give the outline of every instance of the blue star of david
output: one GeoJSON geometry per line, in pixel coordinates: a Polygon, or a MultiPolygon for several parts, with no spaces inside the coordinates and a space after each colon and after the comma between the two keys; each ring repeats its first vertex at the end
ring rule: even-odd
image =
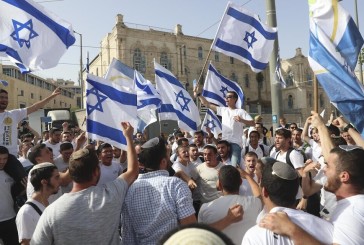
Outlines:
{"type": "Polygon", "coordinates": [[[182,91],[182,89],[177,95],[175,92],[176,97],[176,101],[180,106],[182,111],[187,110],[188,112],[190,111],[188,107],[188,103],[192,100],[190,99],[185,97],[182,91]],[[182,98],[182,102],[181,100],[182,98]]]}
{"type": "Polygon", "coordinates": [[[91,94],[95,95],[97,100],[97,103],[94,105],[87,104],[87,111],[88,115],[92,113],[95,110],[102,112],[103,112],[102,104],[103,100],[104,102],[108,97],[101,94],[100,94],[98,90],[94,88],[91,89],[86,91],[86,96],[90,95],[91,94]]]}
{"type": "Polygon", "coordinates": [[[219,90],[223,95],[223,97],[226,97],[226,93],[228,92],[228,87],[226,86],[227,87],[221,86],[221,89],[219,90]]]}
{"type": "Polygon", "coordinates": [[[253,48],[253,43],[257,41],[257,39],[255,37],[255,31],[251,32],[253,33],[246,32],[245,37],[243,40],[247,43],[248,47],[248,49],[251,48],[253,48]]]}
{"type": "Polygon", "coordinates": [[[20,47],[24,47],[23,46],[25,42],[26,47],[29,49],[31,45],[30,42],[30,40],[38,36],[38,35],[33,29],[33,24],[31,19],[24,23],[21,23],[15,20],[12,20],[14,29],[14,31],[15,32],[11,33],[11,37],[16,41],[17,41],[20,47]],[[25,39],[19,37],[21,36],[26,36],[25,34],[27,33],[28,31],[28,39],[25,39]]]}
{"type": "Polygon", "coordinates": [[[207,120],[206,124],[203,125],[207,128],[210,128],[211,131],[214,131],[215,126],[216,128],[215,122],[216,121],[212,120],[211,121],[207,119],[207,120]],[[210,125],[212,126],[209,126],[210,125]]]}

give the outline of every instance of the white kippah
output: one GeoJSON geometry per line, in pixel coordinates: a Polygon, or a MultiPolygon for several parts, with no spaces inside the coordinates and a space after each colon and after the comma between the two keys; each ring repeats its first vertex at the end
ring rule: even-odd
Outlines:
{"type": "Polygon", "coordinates": [[[56,166],[52,163],[48,162],[43,162],[45,163],[41,163],[33,166],[35,167],[32,168],[32,170],[43,168],[52,167],[56,166]]]}
{"type": "Polygon", "coordinates": [[[219,236],[208,230],[197,228],[187,228],[179,231],[172,235],[164,244],[165,245],[197,245],[195,244],[202,245],[224,245],[225,243],[219,236]]]}

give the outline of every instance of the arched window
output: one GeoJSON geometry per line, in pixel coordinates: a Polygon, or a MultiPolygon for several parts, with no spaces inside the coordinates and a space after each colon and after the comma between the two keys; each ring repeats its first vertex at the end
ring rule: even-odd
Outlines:
{"type": "Polygon", "coordinates": [[[203,58],[203,51],[202,47],[198,47],[198,56],[199,60],[202,60],[203,58]]]}
{"type": "Polygon", "coordinates": [[[160,60],[160,64],[165,68],[169,70],[171,70],[171,63],[166,52],[162,52],[161,55],[160,60]]]}
{"type": "Polygon", "coordinates": [[[325,106],[325,102],[323,94],[320,94],[319,97],[319,101],[321,109],[322,108],[325,106]]]}
{"type": "Polygon", "coordinates": [[[139,48],[138,48],[134,50],[133,59],[133,68],[142,73],[145,73],[146,68],[145,65],[145,59],[141,52],[139,48]]]}
{"type": "Polygon", "coordinates": [[[294,96],[290,95],[288,97],[288,107],[289,109],[293,109],[293,103],[294,105],[293,101],[293,97],[294,96]]]}
{"type": "Polygon", "coordinates": [[[312,80],[313,82],[312,77],[312,76],[310,72],[308,70],[306,74],[307,82],[308,85],[312,85],[312,80]]]}
{"type": "Polygon", "coordinates": [[[249,74],[246,74],[244,79],[245,81],[245,87],[248,88],[250,87],[249,74]]]}

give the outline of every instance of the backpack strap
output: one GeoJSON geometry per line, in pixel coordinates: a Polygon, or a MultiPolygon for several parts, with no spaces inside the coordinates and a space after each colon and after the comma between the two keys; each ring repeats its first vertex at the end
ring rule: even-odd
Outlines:
{"type": "Polygon", "coordinates": [[[261,148],[263,155],[264,158],[266,156],[264,146],[261,144],[259,144],[260,149],[261,148]]]}
{"type": "Polygon", "coordinates": [[[41,216],[42,215],[42,211],[40,210],[38,206],[30,201],[28,201],[24,203],[27,204],[33,207],[36,212],[41,216]]]}
{"type": "Polygon", "coordinates": [[[245,154],[243,155],[246,155],[249,151],[249,145],[247,146],[245,146],[245,154]]]}

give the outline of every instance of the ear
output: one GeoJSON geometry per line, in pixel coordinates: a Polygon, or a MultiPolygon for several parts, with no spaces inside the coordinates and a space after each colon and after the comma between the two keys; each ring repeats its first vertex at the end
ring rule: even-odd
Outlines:
{"type": "Polygon", "coordinates": [[[42,179],[41,182],[42,185],[47,185],[48,183],[48,181],[44,179],[42,179]]]}
{"type": "Polygon", "coordinates": [[[262,186],[262,190],[261,193],[262,191],[262,196],[265,196],[263,197],[268,198],[269,194],[264,186],[263,188],[262,186]]]}
{"type": "Polygon", "coordinates": [[[216,187],[218,191],[223,191],[223,188],[221,183],[219,179],[218,179],[216,183],[216,187]]]}
{"type": "Polygon", "coordinates": [[[161,170],[167,170],[168,168],[168,162],[167,158],[163,158],[160,163],[159,168],[161,170]]]}
{"type": "Polygon", "coordinates": [[[342,183],[346,183],[350,180],[350,176],[348,172],[344,171],[340,173],[339,176],[340,179],[342,183]]]}

